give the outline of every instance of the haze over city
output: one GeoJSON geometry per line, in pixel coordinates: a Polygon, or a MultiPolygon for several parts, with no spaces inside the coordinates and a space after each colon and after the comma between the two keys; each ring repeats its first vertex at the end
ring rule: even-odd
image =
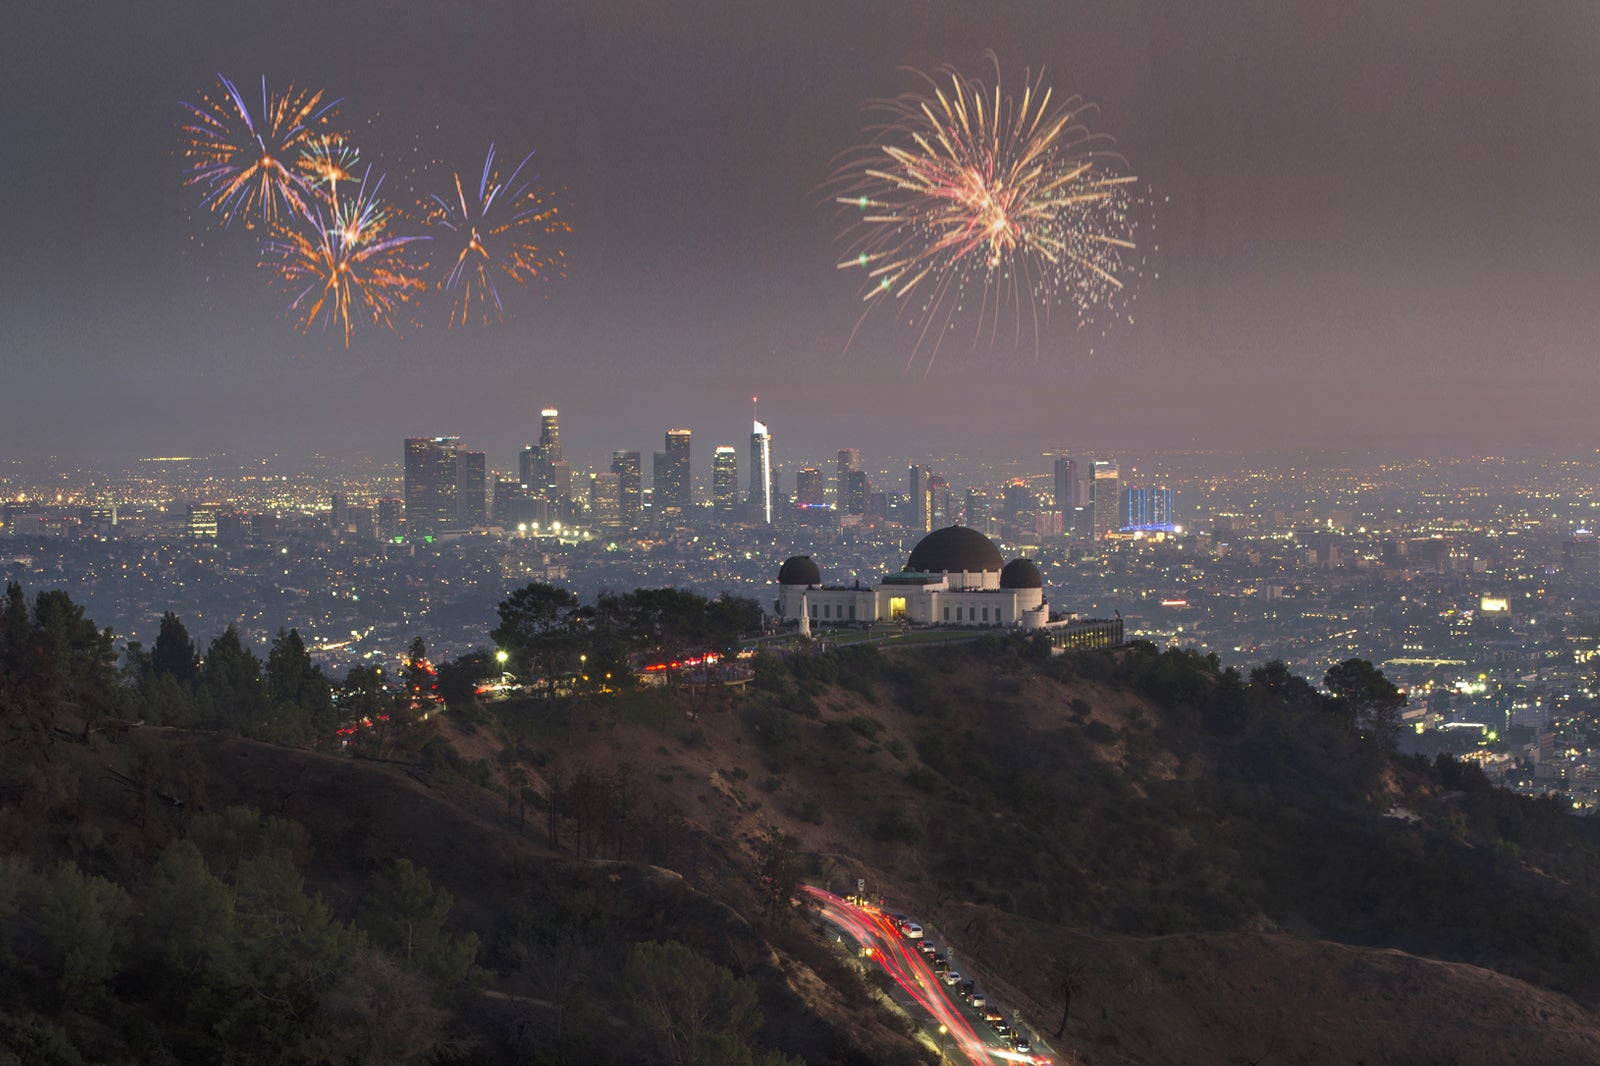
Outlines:
{"type": "Polygon", "coordinates": [[[639,4],[307,5],[35,5],[13,14],[0,69],[0,137],[9,147],[0,192],[12,215],[0,258],[0,342],[11,403],[0,429],[0,454],[16,459],[246,452],[393,458],[401,434],[463,433],[501,463],[529,440],[540,406],[564,409],[573,461],[601,465],[613,448],[650,448],[668,425],[690,426],[701,440],[738,441],[755,394],[780,446],[819,457],[847,444],[875,454],[992,450],[991,462],[1054,447],[1248,449],[1355,447],[1421,453],[1588,451],[1600,228],[1589,203],[1600,143],[1592,73],[1600,67],[1600,13],[1586,4],[1228,4],[639,4]],[[912,360],[913,330],[879,313],[844,351],[860,309],[858,279],[838,271],[840,225],[823,189],[838,155],[863,141],[862,102],[918,88],[908,69],[982,71],[991,48],[1013,86],[1040,69],[1057,92],[1097,104],[1090,126],[1110,136],[1156,207],[1131,321],[1083,331],[1059,308],[1035,341],[951,334],[934,361],[912,360]],[[399,195],[422,160],[473,173],[491,141],[567,197],[567,277],[508,292],[505,322],[467,328],[361,332],[347,351],[335,331],[300,334],[235,233],[220,231],[182,181],[178,109],[221,72],[245,85],[318,87],[339,98],[363,150],[399,195]]]}

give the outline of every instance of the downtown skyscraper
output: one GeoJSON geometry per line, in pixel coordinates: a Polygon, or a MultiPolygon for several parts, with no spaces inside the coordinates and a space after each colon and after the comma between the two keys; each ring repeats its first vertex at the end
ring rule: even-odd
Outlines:
{"type": "Polygon", "coordinates": [[[738,494],[737,453],[735,447],[723,445],[716,448],[714,453],[712,475],[712,496],[714,517],[717,522],[726,525],[738,519],[738,494]]]}
{"type": "Polygon", "coordinates": [[[654,453],[653,478],[653,508],[658,522],[678,523],[688,518],[691,504],[692,469],[691,462],[691,432],[686,429],[672,429],[667,431],[665,439],[665,451],[654,453]]]}
{"type": "Polygon", "coordinates": [[[641,457],[639,451],[614,451],[610,470],[619,478],[619,521],[622,526],[632,528],[640,523],[642,511],[642,474],[641,457]]]}
{"type": "Polygon", "coordinates": [[[405,520],[412,533],[425,535],[456,526],[459,520],[458,455],[460,451],[460,438],[451,435],[431,438],[405,438],[405,520]]]}
{"type": "Polygon", "coordinates": [[[770,525],[772,521],[773,507],[773,483],[770,434],[766,425],[759,420],[754,420],[750,443],[751,469],[749,500],[752,521],[770,525]]]}

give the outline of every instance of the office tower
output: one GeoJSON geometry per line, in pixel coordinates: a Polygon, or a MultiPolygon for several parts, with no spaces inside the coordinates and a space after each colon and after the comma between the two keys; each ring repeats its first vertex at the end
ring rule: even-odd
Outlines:
{"type": "Polygon", "coordinates": [[[245,533],[244,514],[236,510],[229,509],[218,511],[216,525],[217,530],[216,539],[218,544],[225,547],[241,545],[246,541],[245,533]]]}
{"type": "Polygon", "coordinates": [[[592,525],[606,529],[614,529],[620,525],[621,502],[620,497],[620,475],[613,472],[602,472],[591,475],[589,493],[590,520],[592,525]]]}
{"type": "Polygon", "coordinates": [[[1176,528],[1173,490],[1162,486],[1151,487],[1129,486],[1123,496],[1124,506],[1121,526],[1125,530],[1152,532],[1173,532],[1176,528]]]}
{"type": "Polygon", "coordinates": [[[187,523],[187,533],[192,538],[216,540],[218,535],[218,508],[213,505],[191,505],[188,510],[187,523]]]}
{"type": "Polygon", "coordinates": [[[619,479],[619,524],[631,528],[639,525],[642,509],[642,480],[641,457],[639,451],[614,451],[610,472],[617,474],[619,479]]]}
{"type": "Polygon", "coordinates": [[[1002,493],[1002,510],[1006,521],[1017,522],[1026,516],[1029,522],[1037,506],[1036,497],[1025,479],[1013,479],[1004,486],[1002,493]]]}
{"type": "Polygon", "coordinates": [[[462,451],[457,456],[457,524],[464,528],[481,528],[487,525],[487,481],[485,452],[462,451]]]}
{"type": "Polygon", "coordinates": [[[691,451],[689,430],[675,429],[667,432],[665,442],[666,451],[654,453],[653,482],[653,506],[658,522],[681,522],[687,517],[690,505],[691,451]]]}
{"type": "Polygon", "coordinates": [[[346,526],[348,515],[348,506],[347,497],[342,493],[334,493],[331,498],[329,522],[330,528],[336,531],[342,530],[346,526]]]}
{"type": "Polygon", "coordinates": [[[1091,472],[1089,506],[1089,521],[1091,537],[1096,540],[1102,539],[1117,528],[1119,519],[1119,475],[1116,462],[1098,460],[1091,463],[1091,472]]]}
{"type": "Polygon", "coordinates": [[[751,474],[749,500],[752,520],[767,524],[772,522],[773,498],[773,483],[771,459],[771,438],[766,425],[757,419],[753,424],[750,447],[751,453],[751,474]]]}
{"type": "Polygon", "coordinates": [[[541,411],[541,431],[539,444],[546,460],[552,463],[564,459],[561,446],[558,423],[558,410],[554,408],[546,408],[541,411]]]}
{"type": "Polygon", "coordinates": [[[839,510],[844,511],[848,485],[848,475],[860,468],[859,450],[855,448],[846,448],[838,450],[837,457],[835,488],[835,500],[839,510]]]}
{"type": "Polygon", "coordinates": [[[727,524],[736,520],[738,507],[737,474],[737,452],[733,446],[720,446],[715,449],[713,463],[712,495],[714,516],[718,523],[727,524]]]}
{"type": "Polygon", "coordinates": [[[556,459],[549,463],[549,470],[543,494],[553,509],[565,513],[569,511],[572,498],[571,483],[571,466],[565,459],[556,459]]]}
{"type": "Polygon", "coordinates": [[[519,481],[531,491],[540,491],[544,483],[543,470],[541,463],[542,452],[539,445],[528,445],[519,453],[519,481]]]}
{"type": "Polygon", "coordinates": [[[396,497],[384,497],[377,500],[376,509],[376,533],[382,539],[391,540],[401,535],[404,518],[403,499],[396,497]]]}
{"type": "Polygon", "coordinates": [[[541,497],[547,502],[547,510],[554,519],[570,515],[571,502],[570,465],[564,459],[560,438],[557,408],[547,408],[541,411],[541,430],[538,443],[524,448],[519,457],[519,475],[522,483],[528,487],[532,495],[541,497]]]}
{"type": "Polygon", "coordinates": [[[1067,456],[1058,456],[1054,463],[1054,502],[1056,511],[1061,514],[1063,531],[1069,531],[1072,527],[1075,512],[1080,503],[1079,497],[1077,463],[1067,456]]]}
{"type": "Polygon", "coordinates": [[[806,467],[796,472],[796,504],[803,507],[824,505],[825,479],[820,470],[814,467],[806,467]]]}
{"type": "Polygon", "coordinates": [[[376,538],[373,509],[369,507],[356,505],[348,507],[348,528],[359,541],[370,542],[376,538]]]}
{"type": "Polygon", "coordinates": [[[520,522],[526,522],[526,503],[529,498],[529,490],[525,484],[513,478],[498,478],[494,480],[492,506],[492,521],[501,528],[512,529],[520,522]]]}
{"type": "Polygon", "coordinates": [[[405,444],[405,492],[407,525],[414,535],[425,535],[455,525],[458,517],[457,458],[460,448],[460,437],[438,437],[434,438],[407,438],[405,444]]]}
{"type": "Polygon", "coordinates": [[[862,515],[866,513],[870,486],[865,470],[855,469],[846,473],[842,498],[840,502],[842,511],[847,514],[862,515]]]}
{"type": "Polygon", "coordinates": [[[951,490],[945,478],[940,475],[931,475],[927,478],[929,509],[929,524],[931,528],[936,529],[955,524],[956,519],[951,490]]]}
{"type": "Polygon", "coordinates": [[[909,523],[912,529],[922,532],[930,531],[931,511],[929,496],[928,471],[920,465],[910,465],[908,475],[909,523]]]}
{"type": "Polygon", "coordinates": [[[982,489],[970,488],[965,493],[964,524],[986,535],[993,533],[989,499],[982,489]]]}

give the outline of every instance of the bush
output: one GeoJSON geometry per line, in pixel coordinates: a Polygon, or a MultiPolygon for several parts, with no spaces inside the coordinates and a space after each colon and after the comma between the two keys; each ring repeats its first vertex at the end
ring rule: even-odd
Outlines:
{"type": "Polygon", "coordinates": [[[1114,744],[1117,738],[1116,733],[1107,723],[1095,719],[1083,727],[1083,735],[1091,742],[1102,745],[1114,744]]]}

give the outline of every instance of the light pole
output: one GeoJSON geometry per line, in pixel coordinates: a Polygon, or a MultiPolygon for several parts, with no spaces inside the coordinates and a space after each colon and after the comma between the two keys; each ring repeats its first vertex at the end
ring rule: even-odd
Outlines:
{"type": "Polygon", "coordinates": [[[940,1047],[941,1063],[947,1060],[947,1047],[948,1025],[941,1023],[938,1028],[940,1039],[940,1047]]]}

